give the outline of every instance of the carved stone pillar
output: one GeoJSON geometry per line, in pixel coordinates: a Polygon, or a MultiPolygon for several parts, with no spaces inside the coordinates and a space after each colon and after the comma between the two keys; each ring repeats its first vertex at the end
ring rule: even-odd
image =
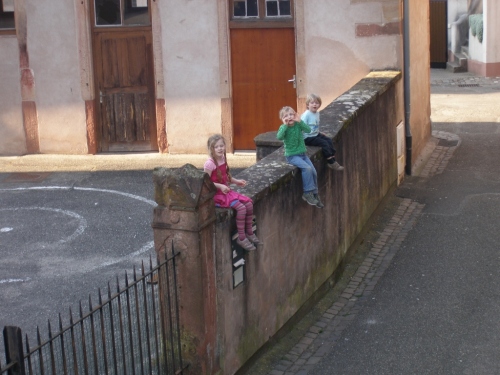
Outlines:
{"type": "Polygon", "coordinates": [[[193,374],[212,374],[220,367],[216,349],[216,290],[214,244],[215,208],[213,199],[216,189],[208,175],[188,163],[179,169],[155,168],[153,176],[155,187],[155,200],[158,205],[154,210],[153,224],[155,248],[158,254],[163,258],[162,252],[171,251],[172,243],[175,250],[180,252],[177,265],[178,295],[180,310],[180,323],[183,361],[191,363],[186,373],[193,374]]]}

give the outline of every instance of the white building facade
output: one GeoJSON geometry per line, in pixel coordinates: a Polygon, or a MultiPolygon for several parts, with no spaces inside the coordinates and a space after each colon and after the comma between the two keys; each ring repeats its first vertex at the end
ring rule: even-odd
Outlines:
{"type": "MultiPolygon", "coordinates": [[[[320,95],[326,105],[373,69],[403,69],[402,0],[125,0],[0,0],[0,155],[22,155],[31,153],[74,154],[143,151],[170,153],[206,153],[206,138],[215,133],[222,133],[226,138],[230,151],[254,149],[253,138],[260,133],[277,129],[280,124],[277,111],[287,104],[301,111],[305,109],[305,97],[310,91],[320,95]]],[[[412,104],[420,108],[411,114],[417,137],[413,146],[416,152],[429,133],[429,87],[421,82],[429,82],[428,43],[428,3],[410,0],[412,40],[412,104]]],[[[478,62],[488,64],[500,61],[498,53],[486,48],[478,56],[478,62]]],[[[491,26],[499,11],[493,0],[485,0],[487,10],[485,22],[491,26]]],[[[498,26],[485,34],[486,46],[498,44],[498,26]]]]}

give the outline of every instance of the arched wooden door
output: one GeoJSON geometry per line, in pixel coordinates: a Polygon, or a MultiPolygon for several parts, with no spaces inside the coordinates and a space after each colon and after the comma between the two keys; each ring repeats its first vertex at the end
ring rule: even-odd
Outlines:
{"type": "Polygon", "coordinates": [[[158,150],[155,112],[155,95],[151,21],[149,0],[90,0],[93,36],[93,54],[96,97],[96,121],[98,141],[98,150],[102,152],[139,151],[151,151],[158,150]]]}
{"type": "Polygon", "coordinates": [[[230,36],[231,52],[233,122],[233,149],[238,150],[255,150],[254,138],[259,134],[270,131],[277,130],[280,124],[278,113],[281,108],[286,105],[296,108],[297,96],[294,79],[296,74],[295,53],[295,39],[293,13],[293,3],[289,0],[231,0],[230,36]]]}

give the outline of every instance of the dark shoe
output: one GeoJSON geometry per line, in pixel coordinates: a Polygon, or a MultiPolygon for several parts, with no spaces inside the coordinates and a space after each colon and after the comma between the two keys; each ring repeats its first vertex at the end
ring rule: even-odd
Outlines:
{"type": "Polygon", "coordinates": [[[239,237],[236,241],[236,243],[242,247],[244,249],[248,251],[255,251],[256,249],[256,247],[246,238],[242,240],[239,239],[239,237]]]}
{"type": "Polygon", "coordinates": [[[318,202],[317,200],[312,192],[308,192],[310,193],[305,193],[302,195],[302,199],[306,201],[308,204],[316,206],[318,202]]]}
{"type": "Polygon", "coordinates": [[[315,197],[317,201],[316,206],[319,208],[323,208],[324,206],[324,205],[321,201],[318,195],[316,194],[314,194],[314,198],[315,197]]]}
{"type": "Polygon", "coordinates": [[[246,236],[248,240],[254,244],[254,245],[258,245],[262,243],[261,242],[258,237],[254,234],[249,235],[247,234],[246,236]]]}
{"type": "Polygon", "coordinates": [[[331,164],[326,165],[329,167],[329,168],[337,171],[343,171],[344,169],[345,168],[338,163],[339,162],[335,162],[331,164]]]}

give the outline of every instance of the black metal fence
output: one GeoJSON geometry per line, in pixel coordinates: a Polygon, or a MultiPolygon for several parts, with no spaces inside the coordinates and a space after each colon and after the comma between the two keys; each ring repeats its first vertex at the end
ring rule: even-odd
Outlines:
{"type": "Polygon", "coordinates": [[[182,374],[184,367],[182,363],[178,306],[177,299],[176,258],[177,254],[172,247],[171,253],[154,266],[152,260],[149,261],[149,271],[145,272],[144,262],[139,276],[134,268],[132,281],[126,272],[123,288],[117,278],[114,293],[109,282],[107,294],[104,299],[100,289],[97,306],[89,295],[88,312],[84,312],[81,301],[77,319],[70,308],[69,315],[70,326],[63,328],[61,315],[59,315],[58,331],[54,332],[49,320],[48,325],[48,339],[44,341],[37,327],[36,344],[32,347],[26,334],[24,342],[20,328],[10,326],[4,327],[3,333],[6,357],[6,366],[0,360],[0,375],[9,375],[112,374],[120,375],[135,374],[182,374]]]}

